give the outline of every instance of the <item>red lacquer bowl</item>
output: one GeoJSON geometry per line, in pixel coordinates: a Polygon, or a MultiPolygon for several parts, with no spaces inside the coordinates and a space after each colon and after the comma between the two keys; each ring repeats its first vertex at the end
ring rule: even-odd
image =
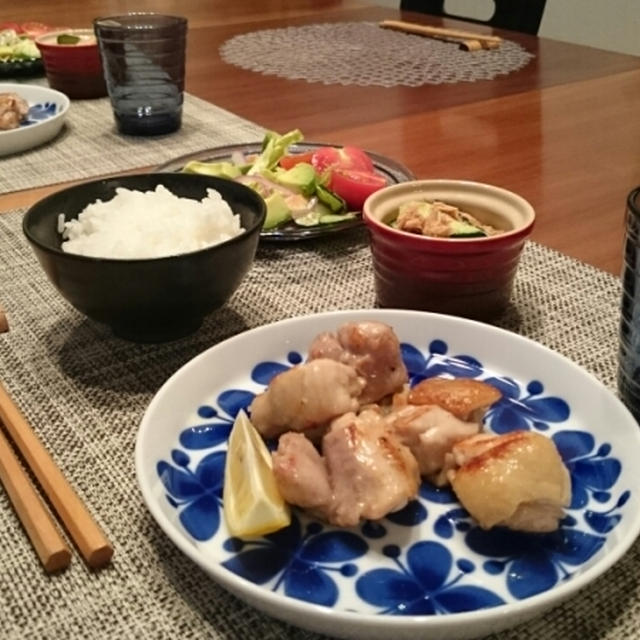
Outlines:
{"type": "Polygon", "coordinates": [[[36,43],[41,53],[49,85],[53,88],[64,93],[72,99],[95,98],[106,96],[107,92],[98,46],[92,29],[66,29],[66,30],[50,32],[37,38],[36,43]],[[63,34],[75,36],[81,39],[77,44],[61,44],[57,42],[58,36],[63,34]]]}
{"type": "Polygon", "coordinates": [[[510,299],[514,279],[523,247],[533,228],[535,216],[534,208],[519,195],[495,186],[467,181],[451,180],[417,180],[387,187],[371,195],[364,204],[363,217],[369,230],[378,305],[385,307],[424,310],[486,320],[494,319],[504,311],[510,299]],[[478,238],[433,238],[397,230],[388,224],[395,219],[400,205],[411,200],[432,201],[437,200],[453,205],[476,216],[480,221],[505,230],[504,234],[478,238]]]}

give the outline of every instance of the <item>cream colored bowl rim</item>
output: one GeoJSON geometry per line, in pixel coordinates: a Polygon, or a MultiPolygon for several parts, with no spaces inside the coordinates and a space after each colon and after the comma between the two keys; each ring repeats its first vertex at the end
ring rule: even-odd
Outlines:
{"type": "Polygon", "coordinates": [[[89,28],[70,28],[68,29],[58,29],[54,31],[50,31],[39,36],[35,40],[36,44],[42,44],[46,46],[72,47],[85,46],[97,46],[97,40],[93,29],[89,28]],[[82,41],[73,45],[65,44],[59,44],[54,40],[60,35],[65,35],[63,34],[74,35],[79,35],[90,36],[92,39],[86,41],[82,41]]]}
{"type": "Polygon", "coordinates": [[[532,226],[535,220],[535,210],[527,200],[518,194],[499,186],[474,181],[447,179],[421,179],[388,186],[374,193],[365,201],[363,209],[363,218],[371,224],[405,236],[420,237],[394,228],[383,222],[386,216],[408,200],[416,199],[439,200],[463,208],[467,207],[494,212],[511,223],[512,229],[504,234],[482,238],[463,239],[429,238],[429,240],[446,242],[485,241],[518,233],[532,226]]]}

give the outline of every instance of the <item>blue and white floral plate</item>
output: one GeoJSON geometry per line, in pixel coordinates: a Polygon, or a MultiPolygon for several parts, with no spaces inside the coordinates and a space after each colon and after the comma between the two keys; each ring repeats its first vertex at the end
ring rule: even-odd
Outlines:
{"type": "Polygon", "coordinates": [[[563,357],[534,342],[495,327],[449,316],[396,310],[328,312],[289,320],[248,331],[214,346],[185,365],[165,383],[150,404],[141,423],[136,444],[136,473],[146,504],[159,525],[185,555],[209,573],[222,586],[259,609],[295,625],[342,638],[474,638],[515,625],[563,601],[603,573],[625,553],[640,532],[640,429],[625,407],[591,375],[563,357]],[[497,529],[487,532],[480,530],[450,492],[424,484],[417,500],[381,521],[342,531],[296,512],[291,527],[260,539],[242,541],[228,535],[222,511],[222,491],[227,438],[235,414],[265,387],[274,374],[303,361],[312,338],[321,331],[332,330],[347,320],[382,320],[394,328],[402,343],[403,355],[413,382],[430,376],[447,374],[489,380],[503,391],[503,398],[486,413],[486,428],[502,434],[515,428],[536,430],[553,439],[572,475],[573,498],[560,529],[552,534],[524,534],[497,529]]]}
{"type": "Polygon", "coordinates": [[[45,87],[34,85],[18,83],[0,83],[0,93],[15,93],[25,99],[29,105],[29,113],[27,119],[16,129],[0,131],[0,157],[21,152],[48,142],[59,133],[64,123],[70,104],[69,98],[61,92],[45,87]]]}

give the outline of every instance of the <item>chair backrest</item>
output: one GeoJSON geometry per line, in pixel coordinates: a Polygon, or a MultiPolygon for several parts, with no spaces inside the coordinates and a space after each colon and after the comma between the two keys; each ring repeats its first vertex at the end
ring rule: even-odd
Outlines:
{"type": "Polygon", "coordinates": [[[400,10],[412,11],[459,19],[480,24],[485,24],[490,26],[532,34],[537,34],[544,11],[546,0],[493,0],[495,7],[495,11],[489,20],[481,20],[445,12],[445,0],[400,0],[400,10]]]}

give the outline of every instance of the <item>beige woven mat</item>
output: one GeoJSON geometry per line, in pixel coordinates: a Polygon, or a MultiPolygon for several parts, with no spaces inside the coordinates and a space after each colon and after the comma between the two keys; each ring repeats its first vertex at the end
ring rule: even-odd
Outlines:
{"type": "Polygon", "coordinates": [[[28,151],[0,159],[0,194],[73,180],[87,178],[160,164],[180,155],[226,144],[260,141],[264,130],[256,125],[212,104],[187,94],[185,98],[182,128],[171,135],[152,137],[119,135],[116,130],[110,104],[108,98],[72,102],[64,127],[58,136],[48,143],[28,151]]]}
{"type": "Polygon", "coordinates": [[[256,31],[233,36],[220,47],[221,57],[228,63],[252,71],[284,78],[331,84],[392,87],[397,86],[419,86],[427,84],[449,84],[487,80],[518,71],[529,63],[535,56],[516,42],[504,40],[499,48],[494,50],[462,51],[458,44],[381,28],[373,22],[347,22],[306,25],[256,31]]]}
{"type": "MultiPolygon", "coordinates": [[[[45,577],[4,493],[0,489],[0,636],[3,640],[34,639],[73,639],[234,640],[291,638],[317,640],[319,636],[295,629],[263,615],[225,592],[173,546],[144,507],[135,479],[133,452],[138,425],[149,401],[166,378],[202,350],[242,330],[292,316],[340,308],[368,308],[375,305],[369,251],[362,230],[336,240],[260,248],[254,267],[227,307],[211,315],[198,333],[188,338],[164,345],[136,345],[113,338],[107,329],[88,320],[71,308],[47,282],[20,230],[21,211],[0,215],[0,298],[9,318],[11,332],[0,335],[0,377],[116,546],[115,560],[108,569],[91,574],[77,557],[63,575],[45,577]]],[[[517,280],[513,307],[500,323],[556,349],[594,373],[608,387],[615,385],[619,279],[533,243],[526,250],[517,280]]],[[[627,640],[640,638],[640,544],[636,543],[614,568],[567,603],[535,620],[493,637],[497,640],[627,640]]]]}

